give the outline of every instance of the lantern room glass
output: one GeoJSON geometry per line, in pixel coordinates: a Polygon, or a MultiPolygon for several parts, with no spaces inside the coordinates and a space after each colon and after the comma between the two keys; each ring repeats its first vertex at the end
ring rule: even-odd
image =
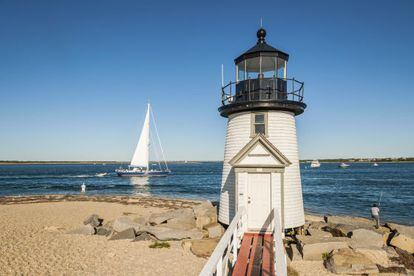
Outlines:
{"type": "Polygon", "coordinates": [[[271,78],[275,78],[286,79],[286,61],[282,59],[272,56],[259,56],[252,58],[246,59],[236,64],[236,74],[237,82],[252,79],[271,78]]]}

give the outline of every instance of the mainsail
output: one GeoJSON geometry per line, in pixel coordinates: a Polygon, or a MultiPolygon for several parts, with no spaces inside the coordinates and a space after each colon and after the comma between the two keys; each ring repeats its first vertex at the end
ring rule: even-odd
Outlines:
{"type": "Polygon", "coordinates": [[[143,127],[141,133],[140,138],[132,159],[130,165],[130,166],[135,167],[143,167],[148,168],[149,158],[149,141],[150,135],[149,131],[150,126],[149,117],[150,108],[150,104],[148,104],[148,106],[147,110],[143,127]]]}

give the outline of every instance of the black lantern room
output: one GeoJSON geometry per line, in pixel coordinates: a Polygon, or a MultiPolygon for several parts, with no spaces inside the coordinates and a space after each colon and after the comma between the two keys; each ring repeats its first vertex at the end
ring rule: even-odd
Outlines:
{"type": "Polygon", "coordinates": [[[260,110],[281,110],[290,111],[297,115],[302,114],[307,105],[303,101],[304,84],[292,78],[288,78],[287,73],[287,63],[289,58],[288,54],[273,47],[266,43],[265,39],[266,35],[266,31],[261,27],[256,34],[258,39],[257,44],[235,59],[236,71],[236,81],[230,83],[222,87],[222,105],[219,109],[220,114],[224,117],[236,112],[260,110]]]}

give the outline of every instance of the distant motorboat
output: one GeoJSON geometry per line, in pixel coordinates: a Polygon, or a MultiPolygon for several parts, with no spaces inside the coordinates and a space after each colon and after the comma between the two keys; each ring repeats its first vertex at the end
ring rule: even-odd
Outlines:
{"type": "Polygon", "coordinates": [[[94,176],[99,177],[103,177],[107,175],[107,173],[96,173],[96,175],[94,176]]]}
{"type": "Polygon", "coordinates": [[[319,161],[317,160],[313,160],[310,165],[311,168],[319,168],[321,165],[319,161]]]}
{"type": "Polygon", "coordinates": [[[345,163],[342,163],[338,166],[341,168],[347,168],[351,165],[349,165],[345,163]]]}
{"type": "Polygon", "coordinates": [[[127,169],[120,168],[115,170],[118,176],[167,176],[171,172],[168,168],[158,133],[153,114],[149,103],[147,109],[145,118],[144,123],[140,136],[138,144],[136,148],[130,164],[127,169]],[[149,155],[150,147],[150,110],[153,119],[155,130],[163,160],[164,167],[158,160],[159,169],[150,169],[149,155]]]}
{"type": "Polygon", "coordinates": [[[374,163],[373,166],[375,167],[380,166],[376,163],[374,163]]]}

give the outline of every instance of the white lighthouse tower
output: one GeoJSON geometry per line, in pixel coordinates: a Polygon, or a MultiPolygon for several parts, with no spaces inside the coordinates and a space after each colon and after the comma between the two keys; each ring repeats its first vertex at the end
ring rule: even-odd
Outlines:
{"type": "Polygon", "coordinates": [[[296,228],[304,225],[304,215],[295,116],[304,112],[306,105],[303,101],[303,83],[287,76],[287,62],[290,55],[272,47],[265,40],[266,32],[262,27],[257,33],[258,40],[256,45],[235,59],[236,71],[236,80],[222,87],[222,105],[219,109],[220,115],[228,119],[220,200],[219,221],[225,224],[229,224],[237,211],[244,207],[247,213],[247,231],[268,231],[272,230],[271,216],[272,210],[277,210],[280,214],[282,229],[296,228]]]}

